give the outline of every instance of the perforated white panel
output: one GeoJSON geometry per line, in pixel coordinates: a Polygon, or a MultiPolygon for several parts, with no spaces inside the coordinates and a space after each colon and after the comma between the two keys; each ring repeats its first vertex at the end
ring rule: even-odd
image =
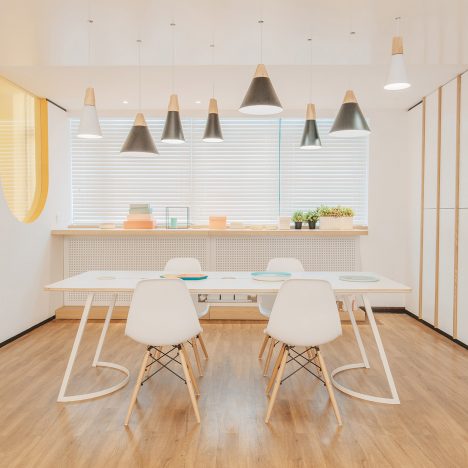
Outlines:
{"type": "MultiPolygon", "coordinates": [[[[168,260],[174,257],[194,257],[199,259],[203,269],[208,270],[209,262],[208,238],[204,237],[174,238],[133,236],[131,237],[82,237],[70,238],[64,243],[65,253],[65,276],[71,276],[93,270],[162,270],[168,260]]],[[[65,305],[80,305],[84,303],[87,294],[81,293],[66,293],[64,299],[65,305]]],[[[95,296],[94,304],[109,304],[109,295],[101,294],[95,296]]],[[[122,305],[128,305],[131,298],[131,294],[119,294],[118,303],[122,305]]]]}
{"type": "MultiPolygon", "coordinates": [[[[307,271],[354,271],[360,269],[359,237],[342,238],[336,237],[293,238],[289,237],[195,237],[84,237],[68,238],[64,243],[65,273],[66,277],[92,270],[162,270],[169,258],[190,256],[198,258],[204,270],[210,271],[249,271],[264,270],[269,260],[275,257],[294,257],[300,259],[307,271]]],[[[80,305],[85,302],[86,293],[66,293],[64,299],[65,305],[80,305]]],[[[96,295],[95,304],[109,304],[109,294],[96,295]]],[[[120,294],[118,300],[121,305],[129,304],[131,294],[120,294]]]]}
{"type": "Polygon", "coordinates": [[[359,269],[359,243],[357,238],[339,238],[335,237],[325,238],[290,238],[257,237],[255,238],[215,238],[214,269],[218,271],[260,271],[265,269],[270,259],[277,257],[292,257],[300,259],[307,271],[353,271],[359,269]]]}

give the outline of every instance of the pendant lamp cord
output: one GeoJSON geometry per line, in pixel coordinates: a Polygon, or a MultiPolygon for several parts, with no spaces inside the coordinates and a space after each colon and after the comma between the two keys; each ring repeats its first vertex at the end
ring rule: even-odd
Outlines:
{"type": "Polygon", "coordinates": [[[175,21],[172,21],[170,25],[172,29],[172,53],[171,80],[171,84],[172,94],[174,94],[175,84],[175,25],[176,27],[175,21]]]}
{"type": "Polygon", "coordinates": [[[312,98],[312,80],[313,74],[312,70],[313,66],[313,51],[312,38],[308,38],[308,41],[310,45],[310,58],[309,77],[309,102],[311,102],[312,98]]]}
{"type": "Polygon", "coordinates": [[[142,41],[141,39],[137,39],[137,49],[138,69],[138,107],[139,113],[141,110],[141,94],[142,94],[141,90],[142,86],[141,73],[141,47],[142,41]]]}
{"type": "Polygon", "coordinates": [[[263,26],[264,22],[261,18],[258,22],[258,23],[260,26],[259,40],[260,50],[260,63],[263,63],[263,26]]]}
{"type": "Polygon", "coordinates": [[[395,17],[396,27],[396,36],[400,36],[401,32],[400,28],[401,22],[401,17],[399,16],[397,17],[395,17]]]}
{"type": "Polygon", "coordinates": [[[94,21],[91,16],[91,1],[88,1],[88,15],[87,23],[88,47],[87,53],[88,71],[88,80],[91,81],[90,78],[91,72],[90,74],[91,61],[92,39],[92,26],[94,22],[94,21]]]}
{"type": "Polygon", "coordinates": [[[210,44],[211,52],[212,58],[211,56],[212,68],[212,73],[213,77],[212,82],[212,98],[216,97],[215,96],[215,71],[214,73],[215,66],[214,68],[215,60],[215,47],[214,38],[212,44],[210,44]]]}

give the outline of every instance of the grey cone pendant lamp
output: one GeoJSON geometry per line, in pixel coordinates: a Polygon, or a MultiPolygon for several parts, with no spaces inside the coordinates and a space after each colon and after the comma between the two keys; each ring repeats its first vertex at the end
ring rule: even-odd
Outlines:
{"type": "MultiPolygon", "coordinates": [[[[157,150],[147,125],[146,121],[142,112],[138,112],[135,119],[132,127],[121,149],[120,153],[129,156],[142,156],[159,154],[157,150]]],[[[141,40],[137,39],[138,51],[138,106],[141,110],[141,40]]]]}
{"type": "Polygon", "coordinates": [[[185,142],[180,116],[179,109],[178,97],[176,94],[172,94],[170,98],[167,115],[163,131],[161,140],[166,143],[177,144],[185,142]]]}
{"type": "Polygon", "coordinates": [[[86,89],[85,97],[84,101],[84,105],[81,116],[80,121],[77,137],[82,138],[89,139],[102,138],[102,134],[99,121],[95,104],[95,97],[94,88],[91,87],[86,89]]]}
{"type": "Polygon", "coordinates": [[[367,135],[370,133],[370,129],[360,108],[353,90],[347,90],[345,96],[344,100],[332,127],[329,134],[336,137],[358,137],[367,135]]]}
{"type": "Polygon", "coordinates": [[[208,142],[221,142],[224,140],[223,137],[219,117],[217,102],[216,98],[211,98],[209,103],[208,116],[203,137],[203,141],[208,142]]]}
{"type": "Polygon", "coordinates": [[[322,146],[317,126],[315,105],[310,103],[307,105],[306,118],[303,133],[300,145],[301,149],[320,149],[322,146]]]}
{"type": "Polygon", "coordinates": [[[280,113],[283,109],[270,79],[264,64],[258,64],[255,74],[239,109],[239,111],[246,114],[259,115],[267,115],[280,113]]]}
{"type": "Polygon", "coordinates": [[[153,155],[158,153],[152,137],[148,128],[143,113],[137,113],[134,123],[121,149],[121,154],[130,155],[153,155]]]}

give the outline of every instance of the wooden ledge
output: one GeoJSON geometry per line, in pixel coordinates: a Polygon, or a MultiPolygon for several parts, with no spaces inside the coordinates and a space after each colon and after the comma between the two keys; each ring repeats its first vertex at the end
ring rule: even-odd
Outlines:
{"type": "Polygon", "coordinates": [[[323,230],[317,229],[311,230],[307,228],[299,230],[291,229],[287,230],[271,229],[213,229],[201,228],[179,229],[127,229],[119,228],[113,229],[83,228],[71,227],[73,228],[54,229],[50,232],[53,236],[78,237],[84,236],[93,237],[195,237],[297,237],[341,237],[364,236],[368,235],[368,231],[367,227],[357,227],[351,230],[323,230]]]}

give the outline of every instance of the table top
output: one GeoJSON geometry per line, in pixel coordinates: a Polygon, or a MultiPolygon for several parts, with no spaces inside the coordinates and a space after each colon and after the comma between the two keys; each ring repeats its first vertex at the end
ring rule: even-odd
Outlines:
{"type": "MultiPolygon", "coordinates": [[[[113,292],[132,292],[139,281],[146,279],[160,278],[164,271],[89,271],[45,286],[45,290],[50,291],[113,292]]],[[[411,291],[409,287],[378,274],[371,272],[302,272],[300,273],[292,273],[290,278],[322,279],[328,281],[336,293],[407,293],[411,291]],[[365,275],[377,277],[379,281],[367,282],[351,282],[340,280],[342,275],[365,275]]],[[[206,272],[209,278],[202,280],[184,281],[191,293],[221,293],[276,294],[284,281],[260,281],[253,279],[250,272],[206,272]]]]}

